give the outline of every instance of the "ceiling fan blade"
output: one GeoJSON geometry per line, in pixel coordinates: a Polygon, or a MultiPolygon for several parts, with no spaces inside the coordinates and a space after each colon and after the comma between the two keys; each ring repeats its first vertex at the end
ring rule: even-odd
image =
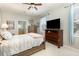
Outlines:
{"type": "Polygon", "coordinates": [[[39,6],[43,4],[40,3],[22,3],[24,4],[31,5],[35,5],[39,6]]]}
{"type": "Polygon", "coordinates": [[[36,11],[37,9],[38,11],[37,7],[34,7],[36,11]]]}
{"type": "Polygon", "coordinates": [[[39,3],[35,3],[34,5],[41,6],[43,4],[39,3]]]}
{"type": "Polygon", "coordinates": [[[33,7],[31,5],[30,7],[29,5],[28,10],[33,7]]]}
{"type": "Polygon", "coordinates": [[[30,3],[22,3],[25,4],[30,5],[30,3]]]}

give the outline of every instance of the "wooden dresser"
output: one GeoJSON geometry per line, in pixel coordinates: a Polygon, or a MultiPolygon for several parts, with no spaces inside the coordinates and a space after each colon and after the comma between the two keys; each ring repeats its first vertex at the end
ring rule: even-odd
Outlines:
{"type": "Polygon", "coordinates": [[[32,32],[37,33],[37,27],[34,25],[32,25],[28,27],[28,31],[29,33],[32,32]]]}
{"type": "Polygon", "coordinates": [[[50,42],[51,43],[56,45],[56,47],[57,45],[59,49],[62,45],[63,47],[63,30],[59,29],[46,29],[45,32],[45,37],[46,41],[50,42]]]}

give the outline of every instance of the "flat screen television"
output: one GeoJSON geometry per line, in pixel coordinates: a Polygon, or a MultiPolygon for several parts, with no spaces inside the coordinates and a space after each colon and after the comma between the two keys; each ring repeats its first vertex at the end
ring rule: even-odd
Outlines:
{"type": "Polygon", "coordinates": [[[60,18],[56,19],[55,19],[47,21],[47,29],[60,29],[60,18]]]}

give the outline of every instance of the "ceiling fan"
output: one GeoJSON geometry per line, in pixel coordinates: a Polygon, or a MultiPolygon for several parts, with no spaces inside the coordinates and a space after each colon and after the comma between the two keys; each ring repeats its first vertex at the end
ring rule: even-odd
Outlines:
{"type": "Polygon", "coordinates": [[[38,10],[37,6],[41,6],[43,4],[39,3],[22,3],[25,4],[29,5],[28,10],[31,10],[29,9],[34,8],[36,10],[38,10]]]}

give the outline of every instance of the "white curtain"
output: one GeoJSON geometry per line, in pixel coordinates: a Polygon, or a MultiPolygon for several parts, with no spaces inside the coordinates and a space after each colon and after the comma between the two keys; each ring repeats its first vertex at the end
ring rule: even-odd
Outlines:
{"type": "Polygon", "coordinates": [[[40,23],[40,33],[43,34],[45,32],[46,26],[47,17],[43,17],[45,18],[41,18],[40,23]]]}
{"type": "Polygon", "coordinates": [[[69,14],[68,24],[70,25],[68,25],[69,29],[68,27],[69,31],[69,42],[71,46],[74,42],[74,35],[73,37],[74,33],[73,27],[74,29],[73,25],[75,24],[73,24],[74,16],[74,5],[71,4],[69,14]]]}

